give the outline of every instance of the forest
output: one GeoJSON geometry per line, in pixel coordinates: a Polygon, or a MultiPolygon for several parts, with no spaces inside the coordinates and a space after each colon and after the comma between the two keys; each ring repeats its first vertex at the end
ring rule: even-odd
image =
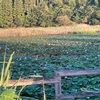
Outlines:
{"type": "Polygon", "coordinates": [[[43,27],[58,26],[66,26],[70,25],[83,23],[91,25],[99,25],[100,23],[100,0],[0,0],[0,28],[18,27],[28,27],[39,26],[43,27]]]}

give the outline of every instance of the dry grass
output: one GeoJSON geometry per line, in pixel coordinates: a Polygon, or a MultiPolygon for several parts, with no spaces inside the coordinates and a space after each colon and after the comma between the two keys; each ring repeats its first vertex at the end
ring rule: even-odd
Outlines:
{"type": "Polygon", "coordinates": [[[48,28],[41,27],[37,27],[27,28],[23,27],[15,28],[1,29],[0,30],[0,37],[4,37],[15,36],[30,36],[35,35],[33,36],[44,35],[59,34],[67,34],[71,32],[78,32],[76,31],[81,32],[89,32],[93,33],[96,32],[100,32],[100,25],[92,26],[87,25],[83,24],[79,24],[81,25],[70,26],[66,26],[56,27],[46,27],[48,28]]]}

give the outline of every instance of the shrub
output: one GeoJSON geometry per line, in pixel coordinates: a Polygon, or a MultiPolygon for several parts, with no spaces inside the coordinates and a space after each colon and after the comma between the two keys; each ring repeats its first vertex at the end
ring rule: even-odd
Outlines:
{"type": "Polygon", "coordinates": [[[91,25],[99,25],[100,23],[100,21],[94,18],[91,19],[87,22],[91,25]]]}
{"type": "Polygon", "coordinates": [[[69,25],[73,25],[73,22],[67,17],[69,16],[58,16],[56,19],[57,23],[60,25],[68,26],[69,25]]]}
{"type": "Polygon", "coordinates": [[[88,22],[90,25],[99,25],[100,23],[100,10],[98,10],[92,14],[89,19],[88,22]]]}

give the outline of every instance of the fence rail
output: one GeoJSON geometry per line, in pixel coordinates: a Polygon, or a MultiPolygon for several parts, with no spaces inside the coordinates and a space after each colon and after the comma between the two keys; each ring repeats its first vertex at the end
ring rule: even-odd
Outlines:
{"type": "Polygon", "coordinates": [[[68,98],[78,98],[89,97],[96,96],[100,96],[100,92],[84,92],[80,93],[73,93],[60,96],[63,98],[61,99],[68,98]]]}
{"type": "Polygon", "coordinates": [[[60,71],[55,71],[56,75],[57,76],[61,76],[59,77],[66,76],[75,76],[86,75],[99,74],[100,74],[100,69],[92,69],[88,70],[74,70],[60,71]]]}
{"type": "Polygon", "coordinates": [[[100,96],[100,91],[98,92],[87,92],[75,93],[67,94],[63,95],[61,92],[61,77],[66,76],[74,76],[89,75],[99,75],[100,73],[100,69],[91,69],[89,70],[74,70],[60,71],[55,71],[55,77],[54,78],[38,79],[31,78],[27,79],[23,79],[19,81],[17,80],[10,80],[10,82],[9,86],[13,86],[16,82],[17,84],[17,86],[29,85],[36,84],[43,84],[54,83],[55,85],[55,100],[62,100],[66,98],[74,98],[89,97],[96,96],[100,96]]]}
{"type": "Polygon", "coordinates": [[[9,86],[13,86],[15,84],[18,86],[30,85],[35,84],[42,84],[55,83],[60,82],[58,79],[54,78],[50,78],[42,79],[28,78],[28,79],[14,80],[10,80],[9,85],[9,86]]]}

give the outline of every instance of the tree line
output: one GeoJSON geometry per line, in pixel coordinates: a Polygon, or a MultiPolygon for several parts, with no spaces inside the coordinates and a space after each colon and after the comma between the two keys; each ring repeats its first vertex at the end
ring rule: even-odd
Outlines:
{"type": "Polygon", "coordinates": [[[0,0],[0,27],[2,28],[15,27],[19,27],[23,26],[26,27],[39,26],[46,27],[53,26],[68,25],[77,24],[83,23],[93,25],[99,25],[100,23],[100,0],[0,0]]]}

